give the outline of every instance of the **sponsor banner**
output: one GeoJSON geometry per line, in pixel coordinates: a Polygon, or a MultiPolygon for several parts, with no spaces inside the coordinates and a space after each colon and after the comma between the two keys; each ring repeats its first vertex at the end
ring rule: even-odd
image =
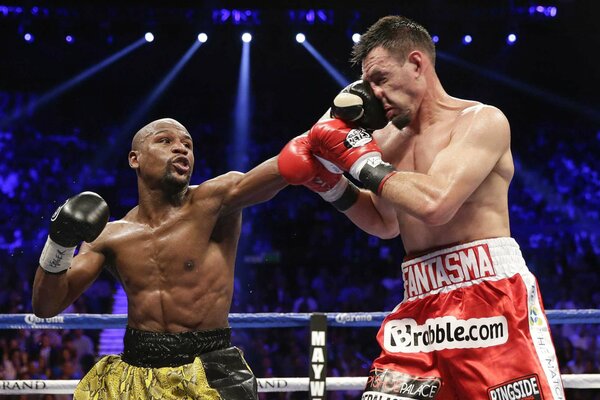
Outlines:
{"type": "Polygon", "coordinates": [[[487,243],[469,247],[423,259],[417,262],[404,264],[402,269],[406,299],[426,294],[432,291],[481,279],[496,276],[496,273],[487,243]]]}
{"type": "Polygon", "coordinates": [[[257,380],[258,387],[260,392],[275,392],[286,391],[281,389],[289,388],[289,383],[287,379],[283,378],[262,378],[257,380]]]}
{"type": "Polygon", "coordinates": [[[370,322],[378,318],[372,314],[362,313],[337,313],[334,318],[335,322],[341,325],[345,325],[350,323],[359,322],[370,322]]]}
{"type": "Polygon", "coordinates": [[[427,319],[423,325],[419,325],[414,319],[408,318],[387,321],[384,327],[384,347],[386,351],[393,353],[408,353],[429,352],[447,349],[468,348],[484,348],[503,344],[507,342],[509,335],[506,317],[500,316],[485,318],[475,318],[464,320],[460,320],[452,316],[446,316],[437,318],[427,319]]]}
{"type": "Polygon", "coordinates": [[[419,377],[388,369],[374,368],[370,371],[365,391],[362,396],[362,400],[395,400],[399,399],[406,400],[427,400],[434,399],[441,388],[442,380],[438,377],[419,377]]]}
{"type": "Polygon", "coordinates": [[[50,381],[38,380],[0,380],[0,396],[14,394],[14,395],[41,394],[47,393],[54,394],[72,394],[78,381],[79,380],[54,380],[50,381]]]}
{"type": "Polygon", "coordinates": [[[27,391],[33,389],[41,391],[46,388],[46,382],[42,380],[31,380],[27,381],[9,380],[0,380],[0,387],[2,390],[13,391],[27,391]]]}
{"type": "Polygon", "coordinates": [[[124,328],[126,324],[127,319],[126,315],[96,314],[62,314],[49,318],[40,318],[32,314],[4,314],[0,316],[0,329],[72,329],[76,328],[95,329],[118,328],[124,328]]]}
{"type": "Polygon", "coordinates": [[[501,384],[488,389],[488,396],[489,400],[543,400],[543,396],[540,387],[538,377],[536,374],[532,374],[532,375],[521,377],[501,384]]]}
{"type": "Polygon", "coordinates": [[[313,313],[310,318],[310,349],[309,396],[310,400],[322,400],[326,399],[326,380],[327,368],[326,364],[327,359],[326,344],[327,316],[322,313],[313,313]]]}

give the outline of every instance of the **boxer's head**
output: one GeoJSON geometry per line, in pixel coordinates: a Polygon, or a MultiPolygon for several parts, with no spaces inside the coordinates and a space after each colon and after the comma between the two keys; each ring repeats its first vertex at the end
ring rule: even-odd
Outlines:
{"type": "Polygon", "coordinates": [[[152,185],[159,185],[170,191],[178,191],[188,186],[192,173],[194,164],[193,145],[192,137],[184,126],[174,119],[165,118],[151,122],[139,130],[133,137],[131,150],[129,154],[129,165],[135,170],[139,178],[152,185]]]}
{"type": "Polygon", "coordinates": [[[429,82],[433,82],[435,59],[435,46],[428,32],[422,26],[407,18],[400,16],[388,16],[381,19],[371,26],[354,47],[352,61],[362,65],[363,79],[369,83],[376,97],[382,102],[387,119],[400,129],[409,124],[415,116],[427,90],[429,82]]]}

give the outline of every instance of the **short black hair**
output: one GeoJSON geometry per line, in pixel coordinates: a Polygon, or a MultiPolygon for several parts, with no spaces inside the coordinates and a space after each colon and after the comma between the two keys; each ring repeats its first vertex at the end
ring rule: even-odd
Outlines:
{"type": "Polygon", "coordinates": [[[353,47],[351,61],[354,64],[360,64],[369,53],[374,49],[380,46],[389,51],[398,55],[401,60],[405,60],[409,53],[415,49],[419,49],[428,55],[434,66],[436,57],[435,50],[435,46],[427,30],[421,25],[403,16],[385,16],[374,23],[353,47]]]}

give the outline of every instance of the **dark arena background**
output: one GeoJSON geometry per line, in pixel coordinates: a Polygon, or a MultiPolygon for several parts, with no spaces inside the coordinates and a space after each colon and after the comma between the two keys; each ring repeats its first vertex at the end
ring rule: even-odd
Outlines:
{"type": "MultiPolygon", "coordinates": [[[[437,43],[437,71],[448,94],[498,106],[510,120],[516,171],[509,194],[511,229],[540,285],[546,310],[591,310],[595,318],[572,323],[550,323],[563,375],[600,373],[600,326],[596,311],[600,306],[600,71],[598,66],[600,2],[593,1],[498,1],[276,2],[106,2],[0,1],[0,271],[0,312],[6,321],[14,314],[31,314],[31,286],[53,211],[67,198],[83,190],[94,190],[107,200],[114,221],[137,204],[136,179],[126,160],[133,133],[149,121],[171,116],[186,126],[194,139],[196,163],[192,185],[231,170],[245,171],[279,152],[289,139],[307,130],[325,112],[340,89],[360,76],[360,68],[349,63],[353,38],[382,16],[400,13],[424,25],[437,43]],[[243,33],[251,33],[251,42],[242,42],[243,33]],[[296,40],[299,32],[306,38],[302,44],[296,40]]],[[[351,320],[338,313],[357,313],[357,319],[370,320],[370,312],[389,312],[404,296],[399,265],[404,254],[400,238],[385,241],[362,232],[318,196],[302,187],[287,187],[271,201],[246,209],[238,254],[232,314],[324,312],[351,320]]],[[[100,355],[122,351],[122,324],[115,326],[43,329],[44,323],[68,320],[38,321],[26,315],[29,329],[17,329],[4,321],[0,327],[0,380],[78,380],[100,355]]],[[[298,327],[266,328],[234,328],[233,342],[241,348],[257,377],[307,377],[311,361],[308,322],[298,327]]],[[[330,326],[327,332],[327,377],[364,377],[378,350],[375,324],[368,327],[330,326]]],[[[65,313],[126,314],[126,299],[118,282],[106,271],[65,313]]],[[[566,389],[568,399],[600,399],[598,379],[591,387],[566,389]]],[[[64,399],[70,394],[7,394],[11,386],[0,382],[0,392],[13,398],[64,399]]],[[[302,392],[260,393],[262,399],[301,399],[309,396],[302,392]]],[[[327,391],[329,399],[354,399],[360,390],[327,391]]]]}

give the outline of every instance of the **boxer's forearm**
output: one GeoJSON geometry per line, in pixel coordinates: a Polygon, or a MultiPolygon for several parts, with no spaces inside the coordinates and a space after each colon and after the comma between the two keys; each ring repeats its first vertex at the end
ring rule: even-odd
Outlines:
{"type": "Polygon", "coordinates": [[[388,239],[393,238],[399,235],[399,226],[395,210],[391,207],[380,204],[377,207],[374,202],[374,194],[362,189],[355,204],[343,213],[358,227],[365,232],[383,239],[388,239]]]}
{"type": "Polygon", "coordinates": [[[46,272],[40,267],[38,267],[34,281],[32,293],[32,306],[34,314],[39,317],[44,318],[53,317],[62,311],[65,307],[62,306],[65,300],[64,296],[68,291],[68,284],[67,273],[57,274],[50,274],[46,272]]]}
{"type": "Polygon", "coordinates": [[[241,174],[233,186],[229,189],[224,202],[228,211],[237,210],[272,199],[276,194],[288,185],[279,173],[277,165],[277,158],[274,157],[265,161],[243,175],[241,174]]]}

